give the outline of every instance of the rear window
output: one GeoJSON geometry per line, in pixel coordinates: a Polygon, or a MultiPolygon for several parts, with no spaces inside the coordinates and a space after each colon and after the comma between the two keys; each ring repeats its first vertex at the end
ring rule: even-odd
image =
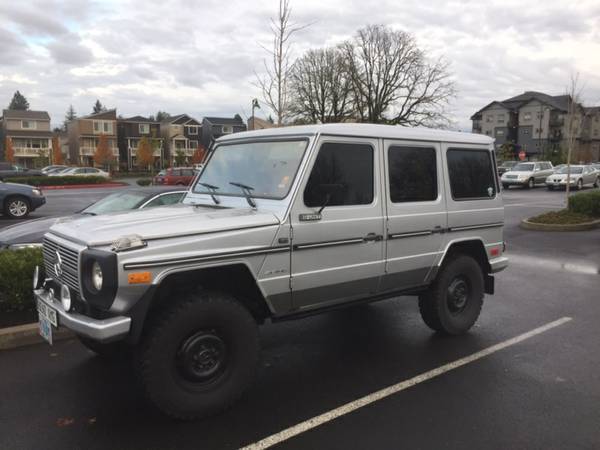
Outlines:
{"type": "Polygon", "coordinates": [[[491,156],[489,151],[484,149],[476,150],[458,149],[454,148],[447,151],[448,170],[449,174],[452,197],[457,200],[486,199],[493,198],[496,193],[496,185],[491,156]]]}

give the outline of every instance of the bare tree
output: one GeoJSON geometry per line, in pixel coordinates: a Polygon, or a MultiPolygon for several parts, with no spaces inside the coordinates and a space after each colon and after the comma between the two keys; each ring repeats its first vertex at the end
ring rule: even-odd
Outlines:
{"type": "Polygon", "coordinates": [[[290,114],[301,121],[313,123],[327,123],[343,121],[352,115],[354,110],[350,76],[348,72],[343,53],[337,48],[325,48],[327,49],[310,50],[297,60],[292,67],[290,75],[290,89],[291,95],[290,114]]]}
{"type": "Polygon", "coordinates": [[[569,85],[567,88],[568,101],[566,122],[567,144],[567,171],[566,194],[566,205],[569,206],[571,160],[574,150],[578,143],[577,139],[580,135],[582,130],[584,119],[583,109],[581,104],[582,90],[579,80],[579,74],[572,74],[569,85]]]}
{"type": "Polygon", "coordinates": [[[263,60],[265,73],[262,77],[256,74],[257,86],[261,89],[264,103],[272,109],[277,118],[277,125],[282,125],[289,114],[289,104],[288,81],[291,65],[290,61],[291,39],[294,34],[306,27],[295,24],[290,21],[291,9],[289,0],[279,0],[279,12],[276,19],[271,18],[271,29],[273,36],[273,44],[272,49],[263,48],[269,53],[269,60],[263,60]]]}
{"type": "Polygon", "coordinates": [[[450,78],[448,64],[442,59],[431,62],[423,50],[419,49],[413,36],[405,32],[393,30],[382,25],[373,25],[359,30],[353,39],[344,43],[343,48],[349,66],[356,109],[360,120],[365,122],[420,126],[438,126],[450,124],[445,108],[455,92],[454,84],[450,78]]]}

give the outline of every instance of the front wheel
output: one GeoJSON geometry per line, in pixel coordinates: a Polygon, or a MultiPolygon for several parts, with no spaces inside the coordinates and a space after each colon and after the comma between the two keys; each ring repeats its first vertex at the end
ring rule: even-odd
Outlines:
{"type": "Polygon", "coordinates": [[[583,188],[583,180],[581,179],[579,179],[577,183],[577,190],[582,190],[583,188]]]}
{"type": "Polygon", "coordinates": [[[527,186],[528,189],[533,189],[535,186],[535,182],[534,178],[530,178],[528,181],[527,186]]]}
{"type": "Polygon", "coordinates": [[[8,198],[5,202],[4,209],[4,213],[8,216],[15,219],[20,219],[24,218],[28,216],[30,212],[30,205],[28,200],[23,197],[17,196],[8,198]]]}
{"type": "Polygon", "coordinates": [[[214,414],[226,409],[238,399],[253,379],[259,355],[259,345],[257,324],[247,309],[230,295],[219,292],[205,292],[201,294],[191,295],[160,315],[155,322],[149,324],[138,350],[138,363],[139,377],[148,398],[157,408],[167,415],[177,419],[190,420],[214,414]]]}
{"type": "Polygon", "coordinates": [[[419,297],[419,308],[423,321],[433,330],[444,334],[457,335],[467,332],[474,324],[478,318],[483,304],[484,290],[483,272],[480,266],[472,257],[465,255],[456,255],[446,262],[438,274],[436,279],[426,292],[419,297]]]}
{"type": "Polygon", "coordinates": [[[596,179],[593,185],[596,189],[597,188],[600,186],[600,178],[596,178],[596,179]]]}

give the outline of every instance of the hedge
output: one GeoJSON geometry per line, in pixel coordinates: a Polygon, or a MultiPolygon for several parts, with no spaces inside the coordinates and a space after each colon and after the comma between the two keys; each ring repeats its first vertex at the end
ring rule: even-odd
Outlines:
{"type": "Polygon", "coordinates": [[[39,176],[35,177],[17,177],[7,178],[3,181],[13,183],[25,184],[33,186],[58,186],[67,185],[90,184],[100,184],[110,182],[106,178],[99,176],[60,176],[48,177],[39,176]]]}
{"type": "Polygon", "coordinates": [[[0,313],[15,311],[31,310],[35,309],[32,290],[33,290],[32,281],[35,266],[43,264],[42,252],[41,248],[30,248],[11,251],[11,250],[0,251],[0,313]]]}
{"type": "Polygon", "coordinates": [[[140,186],[148,186],[152,183],[152,179],[150,178],[142,178],[140,179],[139,179],[135,182],[140,186]]]}
{"type": "Polygon", "coordinates": [[[569,202],[568,207],[570,211],[581,214],[597,218],[600,217],[600,191],[590,191],[592,192],[581,193],[573,195],[569,198],[569,202]]]}

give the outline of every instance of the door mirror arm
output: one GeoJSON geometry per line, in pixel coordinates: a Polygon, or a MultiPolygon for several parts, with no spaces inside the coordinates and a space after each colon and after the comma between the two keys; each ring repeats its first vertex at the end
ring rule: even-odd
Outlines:
{"type": "Polygon", "coordinates": [[[328,204],[331,198],[331,194],[327,192],[324,202],[320,208],[317,213],[318,214],[320,215],[324,209],[328,204]]]}

